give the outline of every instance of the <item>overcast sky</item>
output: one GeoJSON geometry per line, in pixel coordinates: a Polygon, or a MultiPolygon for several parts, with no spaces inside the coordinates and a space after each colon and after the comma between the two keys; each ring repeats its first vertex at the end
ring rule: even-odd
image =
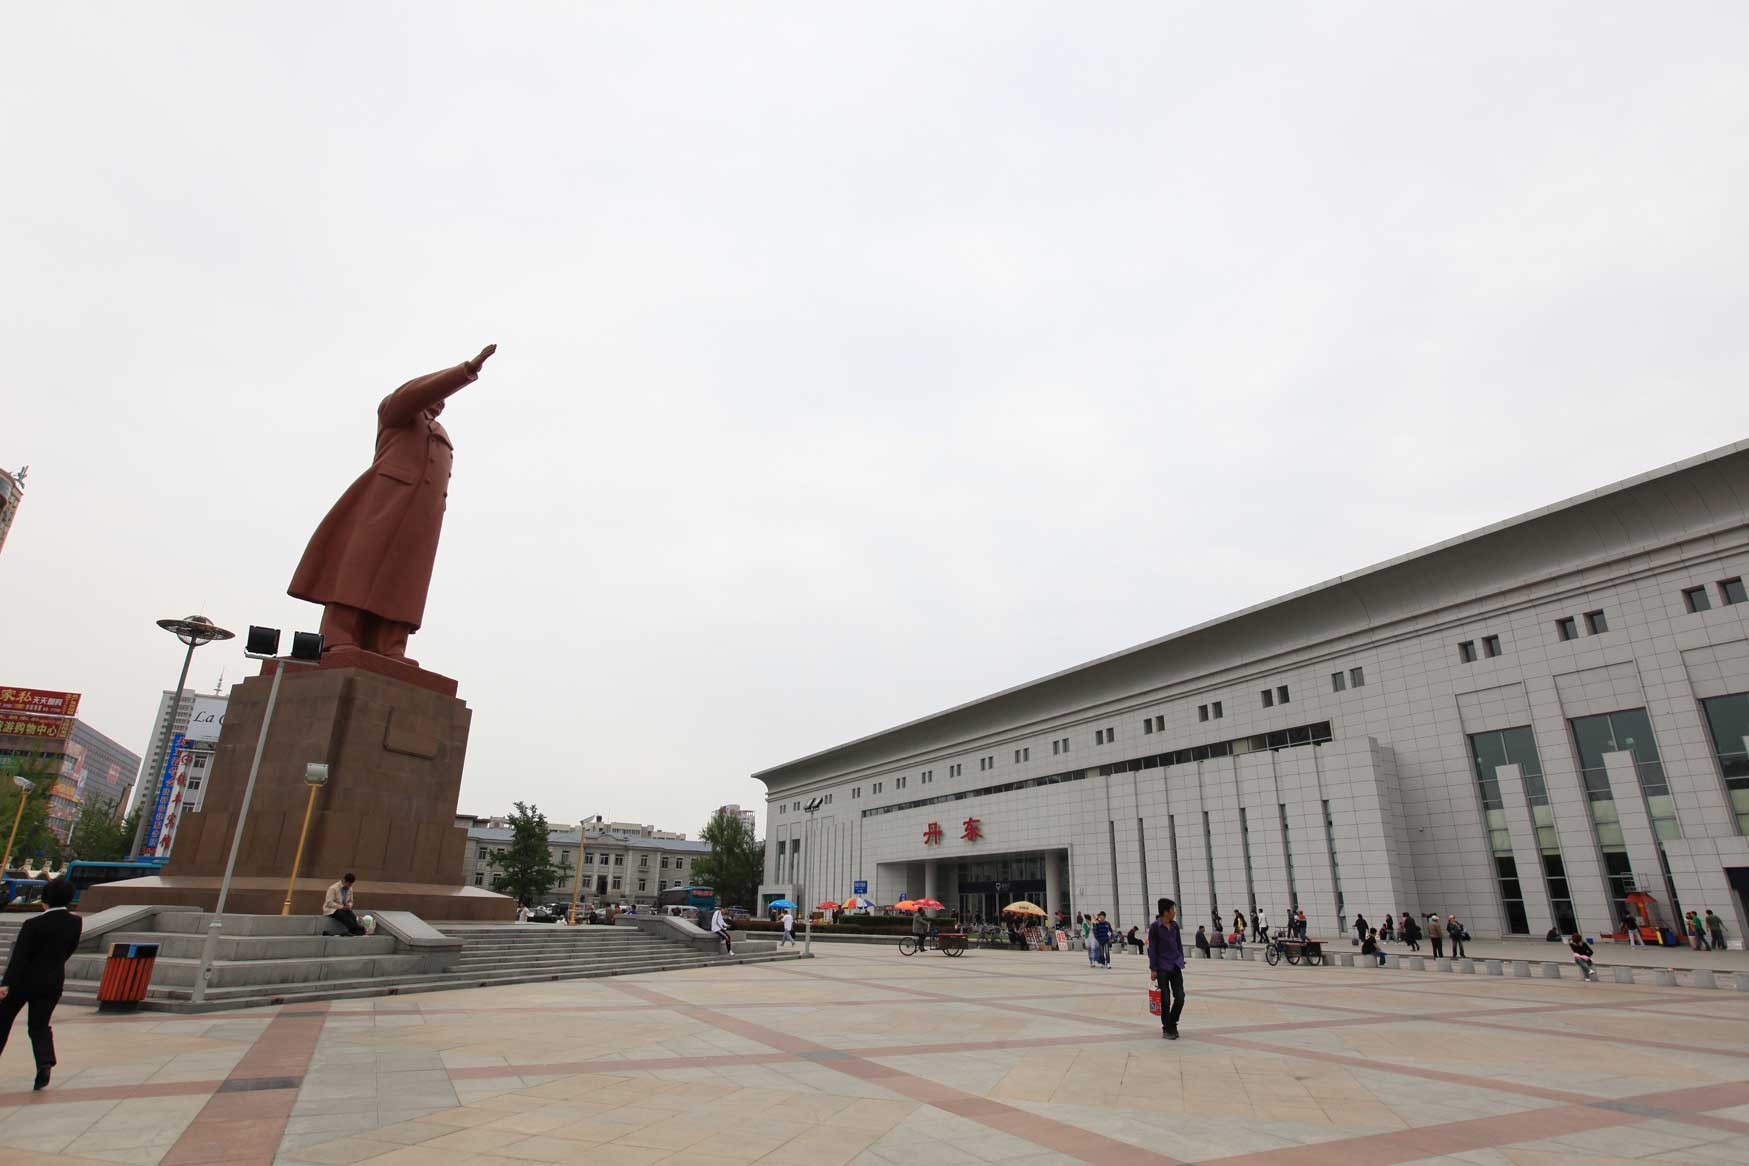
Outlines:
{"type": "MultiPolygon", "coordinates": [[[[445,414],[457,454],[437,572],[413,656],[457,680],[474,716],[461,809],[488,814],[531,799],[557,821],[597,812],[693,833],[720,802],[764,805],[751,771],[1043,674],[1744,436],[1749,293],[1749,11],[1737,3],[1227,6],[416,4],[11,5],[0,28],[0,464],[32,466],[24,507],[0,558],[0,683],[82,691],[91,723],[143,753],[159,690],[174,683],[182,649],[152,621],[201,611],[228,627],[316,628],[320,610],[284,595],[305,540],[372,453],[375,403],[398,384],[498,342],[500,353],[445,414]]],[[[238,641],[198,652],[191,680],[203,690],[248,674],[238,641]]]]}

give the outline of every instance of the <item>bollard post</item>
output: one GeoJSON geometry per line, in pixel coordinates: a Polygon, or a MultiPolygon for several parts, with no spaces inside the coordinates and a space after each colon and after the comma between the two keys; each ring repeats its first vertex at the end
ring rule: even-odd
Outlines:
{"type": "Polygon", "coordinates": [[[1612,969],[1615,982],[1619,983],[1630,984],[1634,983],[1634,968],[1627,966],[1617,966],[1612,969]]]}

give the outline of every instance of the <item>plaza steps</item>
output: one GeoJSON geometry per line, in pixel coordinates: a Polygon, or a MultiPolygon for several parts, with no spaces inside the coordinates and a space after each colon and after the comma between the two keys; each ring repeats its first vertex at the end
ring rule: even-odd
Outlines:
{"type": "MultiPolygon", "coordinates": [[[[141,926],[106,932],[83,946],[68,962],[65,1003],[93,1005],[109,947],[115,943],[157,943],[160,948],[144,1007],[151,1010],[190,1012],[654,972],[800,958],[794,948],[779,952],[770,942],[737,942],[735,956],[727,957],[628,926],[481,925],[457,924],[438,928],[456,944],[441,952],[413,952],[389,934],[359,937],[326,934],[327,920],[309,917],[245,917],[250,934],[237,934],[238,917],[227,917],[227,929],[220,937],[205,1002],[196,1005],[192,997],[209,915],[196,911],[162,912],[141,926]]],[[[25,916],[0,917],[0,957],[10,950],[12,939],[25,916]]]]}

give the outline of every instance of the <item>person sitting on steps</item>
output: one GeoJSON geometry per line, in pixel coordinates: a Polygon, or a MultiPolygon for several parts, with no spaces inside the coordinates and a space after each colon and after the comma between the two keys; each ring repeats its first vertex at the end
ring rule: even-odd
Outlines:
{"type": "Polygon", "coordinates": [[[341,879],[330,885],[326,892],[322,913],[340,923],[352,937],[366,935],[366,930],[359,922],[353,910],[355,903],[353,888],[356,878],[354,872],[347,872],[341,879]]]}

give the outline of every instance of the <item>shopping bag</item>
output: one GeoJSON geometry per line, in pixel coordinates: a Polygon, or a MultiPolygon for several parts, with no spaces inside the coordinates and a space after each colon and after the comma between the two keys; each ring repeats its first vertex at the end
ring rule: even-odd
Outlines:
{"type": "Polygon", "coordinates": [[[1151,1014],[1157,1016],[1161,1014],[1162,1008],[1162,1000],[1161,991],[1157,988],[1151,988],[1148,992],[1149,1010],[1151,1014]]]}

